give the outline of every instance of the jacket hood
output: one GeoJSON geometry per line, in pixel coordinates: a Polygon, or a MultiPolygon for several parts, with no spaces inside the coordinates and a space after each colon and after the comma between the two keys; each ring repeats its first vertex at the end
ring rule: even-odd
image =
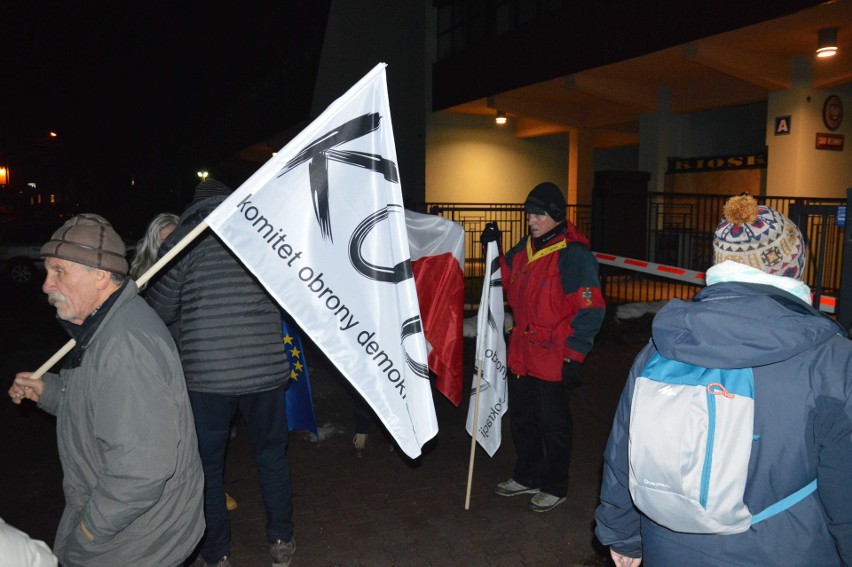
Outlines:
{"type": "Polygon", "coordinates": [[[197,201],[193,201],[184,211],[181,215],[178,226],[163,242],[158,252],[158,259],[163,256],[185,237],[222,203],[227,199],[228,195],[215,195],[197,201]]]}
{"type": "Polygon", "coordinates": [[[785,360],[826,341],[838,334],[846,336],[839,324],[789,293],[769,285],[738,282],[728,282],[708,286],[696,295],[692,303],[673,299],[655,317],[652,327],[654,345],[663,357],[709,368],[739,368],[763,366],[785,360]]]}

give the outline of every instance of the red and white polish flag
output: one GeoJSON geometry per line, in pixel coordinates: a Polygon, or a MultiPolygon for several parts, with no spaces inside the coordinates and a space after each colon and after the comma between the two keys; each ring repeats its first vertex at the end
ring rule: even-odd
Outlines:
{"type": "Polygon", "coordinates": [[[418,213],[406,210],[405,218],[415,283],[428,351],[428,366],[437,376],[435,387],[457,407],[462,398],[464,280],[464,230],[459,224],[439,216],[418,213]]]}

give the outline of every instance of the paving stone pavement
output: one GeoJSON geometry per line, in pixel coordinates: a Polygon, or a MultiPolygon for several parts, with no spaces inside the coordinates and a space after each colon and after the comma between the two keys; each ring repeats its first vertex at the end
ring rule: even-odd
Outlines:
{"type": "MultiPolygon", "coordinates": [[[[434,390],[434,399],[440,430],[418,459],[412,461],[393,447],[382,426],[375,424],[360,458],[353,449],[354,405],[349,386],[308,342],[306,348],[321,435],[319,440],[304,432],[291,432],[289,458],[292,473],[297,550],[290,567],[425,566],[598,566],[611,564],[593,538],[593,515],[600,483],[601,457],[618,396],[633,357],[648,338],[647,322],[630,326],[609,319],[584,369],[584,385],[577,390],[571,405],[576,425],[568,502],[544,514],[526,511],[527,496],[504,498],[492,495],[493,486],[511,476],[514,454],[507,419],[503,420],[503,444],[492,459],[481,449],[476,449],[469,510],[464,508],[470,457],[470,437],[464,429],[468,399],[456,408],[434,390]]],[[[0,475],[7,490],[0,492],[0,518],[51,545],[63,506],[60,466],[56,452],[55,420],[29,404],[19,407],[9,403],[4,385],[0,413],[0,475]]],[[[236,567],[268,567],[270,563],[264,536],[264,514],[247,434],[238,420],[237,435],[228,450],[225,487],[239,504],[232,514],[232,564],[236,567]]],[[[0,376],[10,384],[15,371],[36,368],[65,341],[46,302],[31,304],[35,291],[0,312],[0,376]]],[[[465,338],[466,395],[472,378],[473,341],[465,338]]]]}
{"type": "MultiPolygon", "coordinates": [[[[289,458],[294,492],[294,519],[297,548],[291,567],[420,566],[458,565],[473,566],[600,566],[612,564],[593,536],[593,514],[600,486],[601,458],[618,396],[633,358],[648,337],[641,330],[626,338],[616,329],[595,349],[585,365],[584,385],[577,390],[571,404],[576,425],[568,502],[547,513],[538,514],[525,510],[529,496],[506,498],[492,495],[493,486],[511,476],[514,454],[507,418],[503,420],[503,444],[492,459],[479,447],[475,452],[469,510],[465,506],[470,456],[470,437],[465,431],[468,397],[456,408],[438,393],[433,393],[440,430],[436,438],[427,445],[422,456],[413,461],[395,449],[381,426],[375,424],[360,458],[353,449],[354,409],[351,391],[319,353],[307,351],[316,412],[321,431],[320,440],[305,432],[291,432],[289,458]]],[[[232,556],[235,566],[269,567],[263,534],[263,513],[247,438],[240,432],[229,450],[226,483],[229,493],[237,499],[240,507],[232,512],[232,556]]],[[[466,394],[472,377],[473,340],[466,339],[466,394]]]]}

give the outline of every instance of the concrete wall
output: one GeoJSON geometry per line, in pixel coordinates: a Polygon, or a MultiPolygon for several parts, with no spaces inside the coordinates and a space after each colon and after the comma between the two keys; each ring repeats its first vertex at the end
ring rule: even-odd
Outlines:
{"type": "MultiPolygon", "coordinates": [[[[387,76],[393,124],[405,202],[522,202],[530,188],[544,180],[551,180],[567,192],[569,182],[570,139],[568,134],[516,140],[511,123],[499,130],[491,117],[431,112],[431,63],[434,58],[434,7],[427,1],[361,0],[357,2],[333,1],[316,85],[313,114],[317,115],[380,61],[388,63],[387,76]]],[[[588,163],[594,170],[641,170],[651,172],[650,190],[664,190],[667,158],[752,153],[769,148],[769,166],[764,179],[767,195],[831,197],[844,197],[846,187],[852,187],[852,139],[852,85],[826,92],[810,88],[811,70],[804,62],[794,70],[794,88],[770,94],[770,101],[679,116],[669,112],[667,90],[660,90],[660,112],[643,114],[640,123],[641,144],[637,147],[595,151],[593,157],[584,154],[578,164],[588,163]],[[847,137],[843,153],[814,149],[815,133],[828,131],[822,123],[822,106],[826,96],[833,93],[842,97],[847,116],[836,133],[847,137]],[[792,115],[793,133],[787,136],[774,136],[774,116],[792,115]]],[[[587,202],[587,182],[569,200],[587,202]]]]}
{"type": "Polygon", "coordinates": [[[775,196],[819,197],[845,198],[847,188],[852,186],[852,86],[825,91],[805,86],[795,86],[789,90],[770,94],[765,133],[769,152],[769,165],[767,179],[767,194],[775,196]],[[843,101],[844,117],[839,128],[833,132],[823,123],[822,112],[825,99],[832,94],[837,94],[843,101]],[[828,133],[839,134],[845,137],[843,151],[819,150],[815,148],[816,133],[828,133]],[[775,117],[790,116],[790,135],[775,135],[775,117]]]}
{"type": "Polygon", "coordinates": [[[721,155],[757,153],[764,149],[765,139],[764,132],[767,105],[765,101],[756,103],[675,116],[678,130],[677,157],[695,157],[721,155]]]}
{"type": "MultiPolygon", "coordinates": [[[[526,139],[515,139],[510,123],[504,128],[496,128],[492,117],[462,115],[443,112],[431,114],[427,119],[426,199],[431,202],[521,202],[531,186],[543,180],[552,180],[565,190],[568,179],[568,134],[526,139]]],[[[767,106],[764,102],[685,115],[669,115],[665,122],[670,125],[663,142],[669,149],[666,156],[692,157],[755,152],[763,151],[767,106]]],[[[594,150],[594,170],[639,170],[639,146],[594,150]]]]}
{"type": "Polygon", "coordinates": [[[438,112],[427,117],[426,151],[429,158],[426,164],[426,197],[429,202],[496,203],[521,203],[535,185],[543,181],[553,181],[565,192],[568,173],[568,134],[517,140],[513,134],[511,121],[503,128],[496,127],[493,117],[475,116],[438,112]]]}
{"type": "Polygon", "coordinates": [[[639,149],[638,145],[613,148],[604,148],[595,150],[593,163],[595,171],[638,171],[639,149]]]}
{"type": "Polygon", "coordinates": [[[427,12],[432,4],[422,0],[360,0],[353,2],[334,0],[331,5],[312,108],[312,116],[317,116],[332,102],[343,94],[378,63],[387,63],[387,83],[403,196],[406,202],[422,201],[424,196],[425,138],[425,110],[428,106],[427,74],[426,32],[427,12]]]}

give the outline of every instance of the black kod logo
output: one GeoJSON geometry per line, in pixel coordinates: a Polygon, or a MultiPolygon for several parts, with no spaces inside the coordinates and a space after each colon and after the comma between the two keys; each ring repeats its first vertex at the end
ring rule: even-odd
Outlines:
{"type": "Polygon", "coordinates": [[[323,238],[333,241],[329,205],[329,195],[328,164],[330,160],[365,169],[382,174],[387,182],[398,183],[399,179],[396,163],[378,155],[341,149],[340,146],[378,130],[382,117],[376,112],[357,117],[326,133],[312,142],[284,166],[278,175],[279,178],[305,162],[309,162],[309,175],[313,207],[323,238]]]}

